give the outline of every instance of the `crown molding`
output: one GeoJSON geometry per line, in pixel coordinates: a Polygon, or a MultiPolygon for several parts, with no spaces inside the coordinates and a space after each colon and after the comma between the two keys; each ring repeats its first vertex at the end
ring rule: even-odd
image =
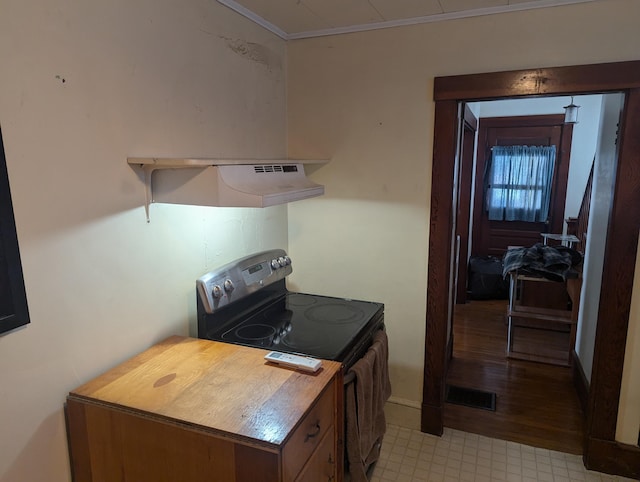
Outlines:
{"type": "Polygon", "coordinates": [[[294,33],[290,34],[239,4],[234,0],[217,0],[222,4],[251,20],[285,40],[293,40],[335,35],[406,26],[490,15],[561,6],[598,1],[599,0],[545,0],[535,1],[469,10],[402,19],[340,27],[294,33]]]}

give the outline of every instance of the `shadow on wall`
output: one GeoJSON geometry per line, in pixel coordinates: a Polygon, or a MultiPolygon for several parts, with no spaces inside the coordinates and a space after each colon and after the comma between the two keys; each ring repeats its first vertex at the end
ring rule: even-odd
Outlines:
{"type": "Polygon", "coordinates": [[[0,482],[43,481],[70,480],[70,469],[66,438],[66,429],[63,407],[61,409],[46,417],[31,436],[28,442],[22,449],[9,468],[0,478],[0,482]],[[33,454],[48,454],[48,459],[33,461],[33,454]],[[60,448],[64,448],[64,452],[56,453],[60,448]],[[57,441],[62,438],[65,441],[61,444],[57,441]]]}

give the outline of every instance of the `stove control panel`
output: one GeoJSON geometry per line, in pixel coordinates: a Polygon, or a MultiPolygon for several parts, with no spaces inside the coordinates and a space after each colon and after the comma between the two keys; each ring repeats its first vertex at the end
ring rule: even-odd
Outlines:
{"type": "Polygon", "coordinates": [[[196,282],[197,296],[199,296],[206,312],[211,313],[229,304],[284,278],[292,272],[292,262],[284,250],[277,249],[254,254],[229,263],[200,277],[196,282]]]}
{"type": "Polygon", "coordinates": [[[271,268],[276,269],[276,270],[291,265],[291,260],[288,256],[284,255],[286,256],[281,256],[277,258],[273,258],[270,263],[271,268]]]}
{"type": "Polygon", "coordinates": [[[214,299],[218,299],[223,295],[222,290],[219,285],[215,284],[216,285],[213,285],[211,289],[211,293],[214,299]]]}

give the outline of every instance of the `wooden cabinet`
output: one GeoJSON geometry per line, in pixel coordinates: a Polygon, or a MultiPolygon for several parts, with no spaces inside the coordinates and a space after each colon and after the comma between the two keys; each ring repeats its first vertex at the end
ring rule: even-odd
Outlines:
{"type": "MultiPolygon", "coordinates": [[[[284,481],[294,481],[307,461],[316,450],[324,436],[328,433],[332,439],[335,425],[335,401],[334,390],[327,390],[317,401],[292,435],[289,443],[284,447],[283,456],[284,481]]],[[[331,454],[335,461],[335,449],[331,454]]],[[[333,480],[332,479],[312,479],[310,480],[333,480]]]]}
{"type": "Polygon", "coordinates": [[[184,337],[172,337],[70,392],[66,407],[71,463],[75,482],[111,482],[115,480],[137,482],[299,482],[330,482],[343,480],[343,396],[341,364],[324,360],[322,369],[313,375],[275,366],[264,360],[265,350],[184,337]]]}

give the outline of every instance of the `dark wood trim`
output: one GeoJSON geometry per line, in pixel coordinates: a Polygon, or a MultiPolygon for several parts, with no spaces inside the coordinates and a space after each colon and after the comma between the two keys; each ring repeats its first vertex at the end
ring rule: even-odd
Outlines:
{"type": "Polygon", "coordinates": [[[466,104],[463,111],[464,119],[464,123],[470,130],[474,131],[474,132],[478,130],[478,120],[470,109],[466,104]]]}
{"type": "Polygon", "coordinates": [[[506,127],[539,127],[556,126],[564,124],[564,114],[537,114],[535,115],[520,115],[496,117],[488,117],[482,118],[479,122],[479,128],[506,127]]]}
{"type": "Polygon", "coordinates": [[[430,406],[423,403],[421,410],[421,430],[426,433],[441,436],[443,433],[444,421],[443,414],[443,407],[430,406]]]}
{"type": "Polygon", "coordinates": [[[434,78],[434,101],[452,100],[459,101],[487,100],[523,96],[597,93],[635,88],[640,88],[640,61],[625,61],[612,63],[556,67],[478,74],[438,77],[434,78]]]}
{"type": "Polygon", "coordinates": [[[583,412],[586,414],[587,410],[589,391],[589,383],[579,358],[575,350],[572,350],[571,355],[572,379],[583,412]]]}
{"type": "Polygon", "coordinates": [[[585,464],[589,467],[605,467],[609,452],[593,449],[600,443],[615,444],[615,432],[633,283],[640,221],[640,210],[628,208],[640,205],[640,86],[640,60],[596,65],[544,68],[540,69],[436,78],[434,84],[435,116],[428,273],[424,384],[422,425],[423,431],[442,433],[442,412],[444,404],[444,374],[448,323],[451,235],[453,224],[450,214],[457,133],[457,103],[475,100],[538,95],[565,95],[595,92],[625,92],[626,98],[619,138],[619,152],[613,201],[605,251],[601,294],[587,413],[585,464]]]}
{"type": "Polygon", "coordinates": [[[451,274],[451,258],[453,210],[452,186],[454,178],[456,150],[458,109],[457,101],[446,101],[436,104],[436,114],[434,146],[434,160],[432,172],[430,230],[427,288],[432,295],[427,297],[426,314],[425,361],[421,426],[425,431],[439,435],[443,433],[443,423],[442,410],[444,398],[447,337],[450,307],[449,294],[451,274]]]}
{"type": "Polygon", "coordinates": [[[468,105],[464,104],[464,120],[461,129],[461,135],[459,159],[458,180],[459,192],[458,190],[457,223],[456,231],[459,238],[458,253],[457,279],[455,300],[456,304],[466,303],[467,299],[468,269],[468,261],[469,251],[468,247],[470,234],[469,228],[471,212],[474,160],[476,149],[476,135],[478,128],[478,121],[468,105]]]}
{"type": "Polygon", "coordinates": [[[620,443],[615,441],[590,438],[587,444],[587,451],[593,455],[588,457],[586,453],[583,457],[585,465],[588,469],[606,473],[619,475],[630,478],[636,479],[640,479],[640,447],[620,443]]]}
{"type": "Polygon", "coordinates": [[[614,441],[615,435],[624,359],[638,242],[638,228],[640,224],[640,174],[640,101],[640,88],[627,91],[624,110],[627,114],[623,118],[620,126],[618,143],[619,149],[614,193],[608,230],[603,273],[591,382],[593,390],[588,411],[588,436],[598,439],[614,441]]]}

